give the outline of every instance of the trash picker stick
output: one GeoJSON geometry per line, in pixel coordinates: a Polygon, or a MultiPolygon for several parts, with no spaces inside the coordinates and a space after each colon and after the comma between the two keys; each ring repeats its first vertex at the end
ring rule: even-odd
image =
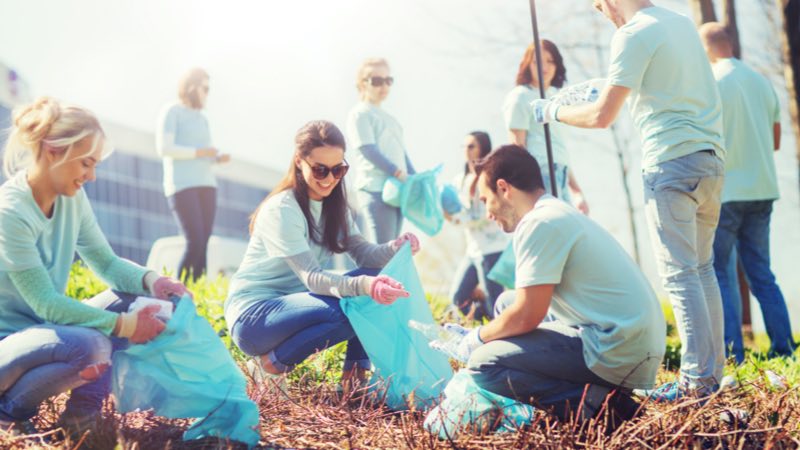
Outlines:
{"type": "MultiPolygon", "coordinates": [[[[536,61],[540,98],[545,99],[545,92],[543,80],[542,55],[541,43],[539,37],[538,23],[536,9],[535,0],[529,0],[533,33],[533,38],[535,47],[536,61]]],[[[553,196],[558,197],[555,173],[555,169],[553,159],[552,145],[549,124],[543,124],[546,146],[546,151],[548,162],[548,169],[550,177],[551,191],[553,196]]]]}

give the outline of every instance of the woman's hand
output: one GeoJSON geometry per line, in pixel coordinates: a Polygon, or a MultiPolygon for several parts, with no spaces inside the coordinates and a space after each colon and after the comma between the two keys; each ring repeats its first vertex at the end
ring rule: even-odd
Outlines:
{"type": "Polygon", "coordinates": [[[215,159],[218,157],[219,153],[218,149],[211,147],[205,148],[199,148],[196,150],[195,157],[198,158],[211,158],[215,159]]]}
{"type": "Polygon", "coordinates": [[[153,339],[162,333],[166,327],[165,323],[154,316],[161,308],[157,305],[150,305],[135,312],[119,314],[115,328],[114,333],[117,337],[127,338],[131,343],[138,344],[147,342],[153,339]]]}
{"type": "Polygon", "coordinates": [[[370,280],[369,294],[371,298],[379,304],[388,305],[392,304],[399,298],[409,297],[411,295],[404,289],[403,284],[385,275],[380,275],[376,277],[368,277],[370,280]]]}
{"type": "Polygon", "coordinates": [[[151,295],[156,298],[163,300],[169,300],[169,297],[174,296],[181,297],[188,293],[190,297],[193,297],[192,293],[186,288],[184,284],[175,278],[167,277],[160,277],[154,281],[150,287],[151,295]]]}
{"type": "Polygon", "coordinates": [[[399,169],[392,175],[396,178],[403,182],[406,181],[407,177],[407,173],[403,170],[401,169],[399,169]]]}
{"type": "Polygon", "coordinates": [[[222,164],[227,163],[231,161],[231,155],[229,154],[225,153],[223,154],[219,154],[216,158],[216,163],[222,164]]]}
{"type": "Polygon", "coordinates": [[[411,246],[412,255],[415,255],[421,248],[419,240],[413,233],[407,232],[390,242],[391,247],[396,253],[402,247],[404,243],[409,242],[411,246]]]}

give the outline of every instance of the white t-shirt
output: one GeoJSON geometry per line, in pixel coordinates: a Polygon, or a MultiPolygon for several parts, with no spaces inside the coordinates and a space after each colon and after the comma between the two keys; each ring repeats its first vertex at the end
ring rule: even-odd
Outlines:
{"type": "Polygon", "coordinates": [[[356,165],[356,188],[372,192],[381,192],[386,179],[394,174],[386,173],[361,154],[359,148],[366,145],[375,145],[383,156],[399,169],[408,172],[406,161],[406,150],[403,138],[403,131],[398,121],[384,110],[367,102],[359,102],[349,113],[347,123],[347,137],[349,147],[354,150],[356,165]]]}
{"type": "MultiPolygon", "coordinates": [[[[238,270],[231,279],[228,298],[225,303],[225,317],[229,324],[235,323],[239,316],[251,306],[259,301],[296,293],[309,291],[307,287],[286,262],[287,257],[310,251],[322,268],[330,264],[332,252],[314,242],[311,238],[306,220],[292,190],[285,190],[268,199],[257,215],[254,228],[243,260],[238,270]]],[[[322,208],[322,201],[309,200],[310,211],[315,222],[319,228],[322,208]]],[[[359,234],[354,224],[348,217],[349,227],[348,234],[359,234]]]]}
{"type": "Polygon", "coordinates": [[[579,328],[583,344],[584,358],[588,368],[608,382],[630,388],[652,388],[665,351],[666,324],[660,305],[652,288],[639,268],[616,240],[598,224],[562,201],[546,195],[537,201],[535,208],[523,217],[514,234],[513,245],[516,258],[516,288],[547,284],[555,285],[550,311],[558,321],[570,326],[579,328]]]}
{"type": "MultiPolygon", "coordinates": [[[[517,85],[506,97],[502,109],[506,128],[510,130],[514,129],[527,131],[526,140],[526,148],[534,157],[540,166],[544,168],[548,166],[545,135],[543,125],[536,122],[532,112],[531,102],[540,99],[539,89],[525,85],[517,85]]],[[[553,121],[550,126],[552,148],[554,164],[559,164],[565,166],[569,166],[569,157],[564,139],[565,125],[553,121]]],[[[558,92],[556,88],[552,87],[546,93],[549,99],[558,92]]]]}

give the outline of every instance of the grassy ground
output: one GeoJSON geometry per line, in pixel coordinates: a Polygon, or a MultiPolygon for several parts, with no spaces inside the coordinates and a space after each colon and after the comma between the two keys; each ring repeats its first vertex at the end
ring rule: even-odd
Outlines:
{"type": "MultiPolygon", "coordinates": [[[[262,448],[412,448],[429,449],[586,448],[621,449],[626,448],[763,449],[800,448],[800,364],[792,360],[764,358],[762,353],[750,353],[746,363],[738,367],[729,366],[725,371],[738,379],[741,388],[718,393],[703,405],[692,399],[672,405],[646,404],[642,415],[609,435],[603,433],[603,423],[558,423],[545,413],[538,414],[532,427],[522,432],[499,435],[475,432],[462,434],[457,440],[438,440],[421,428],[425,416],[419,412],[394,413],[386,409],[375,399],[336,391],[344,349],[341,345],[309,359],[289,376],[286,389],[249,383],[249,393],[260,407],[262,448]],[[743,421],[726,421],[734,410],[745,411],[748,417],[743,421]],[[780,376],[785,387],[777,386],[768,377],[769,370],[780,376]]],[[[234,444],[214,441],[184,443],[180,439],[190,420],[167,420],[148,413],[114,414],[109,403],[97,434],[76,442],[63,439],[58,431],[52,429],[66,397],[62,395],[42,405],[39,415],[33,420],[42,434],[13,437],[0,433],[0,449],[52,448],[61,449],[89,448],[114,449],[186,449],[237,448],[234,444]]],[[[212,282],[204,281],[192,286],[199,312],[218,330],[236,360],[243,365],[244,358],[225,334],[222,306],[228,280],[220,279],[212,282]]],[[[88,298],[105,287],[81,267],[76,266],[68,294],[80,298],[88,298]]],[[[677,339],[672,335],[659,381],[673,380],[679,357],[677,339]]],[[[442,299],[430,299],[435,318],[443,316],[447,302],[442,299]]],[[[763,350],[769,342],[760,337],[753,345],[763,350]]]]}

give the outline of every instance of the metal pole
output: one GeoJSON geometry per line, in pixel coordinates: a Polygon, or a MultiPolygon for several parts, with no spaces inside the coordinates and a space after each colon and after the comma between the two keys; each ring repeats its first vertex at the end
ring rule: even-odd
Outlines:
{"type": "MultiPolygon", "coordinates": [[[[541,100],[546,98],[543,80],[542,57],[541,44],[539,38],[538,23],[536,11],[535,0],[529,0],[530,9],[536,58],[537,73],[538,75],[540,96],[541,100]]],[[[543,124],[544,130],[548,163],[548,168],[550,176],[551,192],[553,196],[558,197],[556,182],[554,162],[553,163],[552,146],[549,124],[543,124]]]]}

